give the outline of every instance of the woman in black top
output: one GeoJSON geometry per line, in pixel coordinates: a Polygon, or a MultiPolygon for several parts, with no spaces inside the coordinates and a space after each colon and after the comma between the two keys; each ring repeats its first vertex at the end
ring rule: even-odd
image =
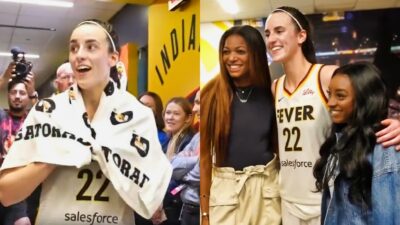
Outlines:
{"type": "Polygon", "coordinates": [[[202,220],[204,224],[249,224],[280,224],[280,201],[278,189],[278,161],[275,154],[276,134],[275,116],[272,93],[270,89],[271,85],[267,61],[266,48],[262,35],[258,30],[250,26],[237,26],[231,28],[224,33],[220,41],[219,53],[220,65],[220,74],[208,83],[202,90],[201,134],[201,196],[202,220]],[[211,172],[213,165],[213,180],[210,188],[211,172]],[[253,210],[245,212],[244,208],[250,206],[253,210]],[[251,193],[252,201],[248,201],[251,193]]]}

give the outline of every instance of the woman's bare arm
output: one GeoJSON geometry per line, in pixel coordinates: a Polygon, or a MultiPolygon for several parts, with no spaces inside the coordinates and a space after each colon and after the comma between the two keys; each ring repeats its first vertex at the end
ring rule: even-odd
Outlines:
{"type": "Polygon", "coordinates": [[[4,206],[8,206],[19,202],[27,198],[35,189],[35,188],[45,180],[55,168],[55,165],[43,163],[32,163],[22,167],[8,169],[1,171],[0,176],[0,201],[4,206]]]}

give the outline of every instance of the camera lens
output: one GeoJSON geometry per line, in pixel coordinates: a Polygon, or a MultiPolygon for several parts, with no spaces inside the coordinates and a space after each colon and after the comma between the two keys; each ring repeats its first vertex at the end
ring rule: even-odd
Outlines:
{"type": "Polygon", "coordinates": [[[28,65],[24,63],[18,62],[16,63],[15,72],[16,76],[18,77],[18,76],[22,78],[20,79],[27,77],[25,76],[29,73],[30,69],[28,65]]]}

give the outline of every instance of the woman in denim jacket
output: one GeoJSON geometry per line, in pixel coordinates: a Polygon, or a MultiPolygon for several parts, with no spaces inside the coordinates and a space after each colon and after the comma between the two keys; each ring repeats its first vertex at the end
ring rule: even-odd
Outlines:
{"type": "Polygon", "coordinates": [[[334,124],[333,129],[329,137],[322,146],[320,152],[321,157],[317,162],[314,169],[317,190],[323,192],[321,225],[356,225],[373,224],[396,225],[400,224],[400,192],[396,189],[400,184],[400,154],[392,147],[386,149],[381,145],[376,143],[375,133],[379,128],[380,121],[387,117],[388,102],[385,87],[381,79],[378,69],[370,63],[355,63],[338,68],[334,73],[329,88],[329,98],[328,105],[330,109],[331,117],[334,124]]]}

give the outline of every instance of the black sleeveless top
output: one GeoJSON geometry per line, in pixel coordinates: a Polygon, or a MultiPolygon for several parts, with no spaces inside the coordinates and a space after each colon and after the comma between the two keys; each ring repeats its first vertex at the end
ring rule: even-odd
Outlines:
{"type": "Polygon", "coordinates": [[[234,91],[233,100],[231,107],[231,127],[229,139],[229,145],[227,158],[222,166],[232,167],[236,170],[241,170],[245,167],[255,165],[266,165],[269,161],[273,159],[273,152],[271,140],[272,132],[272,125],[275,114],[273,100],[268,98],[263,88],[254,88],[246,103],[241,102],[234,91]]]}

